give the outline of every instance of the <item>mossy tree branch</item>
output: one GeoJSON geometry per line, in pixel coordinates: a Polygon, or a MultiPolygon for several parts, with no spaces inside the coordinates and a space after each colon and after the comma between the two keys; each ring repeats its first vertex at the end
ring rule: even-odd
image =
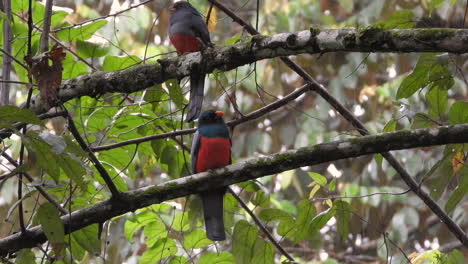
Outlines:
{"type": "Polygon", "coordinates": [[[183,56],[165,59],[153,64],[139,65],[126,69],[113,72],[96,72],[71,79],[63,82],[59,90],[59,102],[54,105],[50,105],[40,99],[40,95],[34,97],[30,108],[38,114],[46,112],[52,107],[81,96],[97,96],[109,92],[133,93],[174,78],[181,78],[189,75],[192,70],[203,71],[210,73],[217,69],[223,71],[227,71],[243,65],[270,58],[308,53],[309,54],[319,54],[338,51],[353,52],[435,52],[468,53],[468,29],[404,29],[384,30],[372,28],[362,30],[354,29],[329,29],[323,30],[312,28],[312,29],[291,33],[284,33],[267,36],[254,35],[249,41],[228,46],[221,46],[204,50],[203,55],[199,52],[187,54],[183,56]]]}
{"type": "MultiPolygon", "coordinates": [[[[305,166],[310,166],[333,161],[395,150],[468,142],[468,124],[461,124],[452,126],[385,133],[325,143],[284,152],[235,164],[213,171],[196,174],[170,181],[160,185],[144,187],[133,191],[122,193],[122,198],[118,203],[108,200],[101,202],[89,207],[75,211],[62,217],[66,232],[72,232],[96,223],[101,223],[114,217],[157,203],[218,187],[225,186],[305,166]]],[[[26,234],[19,233],[0,239],[0,255],[15,252],[23,248],[30,248],[45,242],[46,238],[41,227],[37,226],[27,230],[26,234]]],[[[462,243],[468,242],[466,235],[461,231],[462,243]]]]}

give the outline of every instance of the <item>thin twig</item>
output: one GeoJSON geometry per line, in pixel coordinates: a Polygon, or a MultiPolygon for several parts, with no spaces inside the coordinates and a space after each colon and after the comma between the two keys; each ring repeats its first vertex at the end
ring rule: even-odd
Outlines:
{"type": "Polygon", "coordinates": [[[41,34],[40,41],[40,49],[41,53],[47,52],[49,49],[48,43],[50,30],[51,21],[52,11],[53,0],[47,0],[45,6],[44,16],[43,23],[43,30],[41,34]]]}
{"type": "Polygon", "coordinates": [[[228,190],[235,198],[240,204],[245,211],[250,215],[256,224],[260,229],[266,236],[275,247],[289,260],[295,263],[297,263],[291,255],[278,243],[273,236],[266,228],[258,218],[247,205],[232,189],[232,188],[228,187],[228,190]]]}
{"type": "Polygon", "coordinates": [[[111,178],[103,166],[99,161],[90,148],[85,142],[79,133],[75,125],[73,120],[69,114],[67,116],[68,123],[68,127],[70,131],[77,141],[80,146],[84,151],[88,153],[90,159],[93,163],[110,190],[113,199],[119,199],[120,197],[120,193],[113,182],[111,178]]]}
{"type": "MultiPolygon", "coordinates": [[[[12,22],[11,9],[11,2],[11,0],[3,1],[3,11],[6,16],[7,21],[3,21],[3,48],[6,50],[3,54],[2,77],[3,80],[8,81],[10,80],[11,64],[11,59],[9,55],[11,52],[11,42],[12,38],[11,29],[10,23],[12,22]]],[[[2,82],[0,86],[0,105],[5,105],[9,104],[9,100],[10,82],[2,82]]]]}
{"type": "MultiPolygon", "coordinates": [[[[380,153],[399,174],[401,178],[408,186],[439,218],[458,239],[468,248],[468,238],[465,233],[443,210],[430,196],[419,187],[419,185],[390,153],[380,153]]],[[[368,135],[370,134],[361,121],[358,119],[335,98],[329,94],[325,87],[312,78],[306,71],[290,59],[287,57],[279,57],[283,62],[311,85],[311,89],[316,92],[325,100],[362,135],[368,135]]],[[[216,0],[208,0],[224,12],[234,20],[241,25],[251,34],[261,34],[245,21],[216,0]]]]}

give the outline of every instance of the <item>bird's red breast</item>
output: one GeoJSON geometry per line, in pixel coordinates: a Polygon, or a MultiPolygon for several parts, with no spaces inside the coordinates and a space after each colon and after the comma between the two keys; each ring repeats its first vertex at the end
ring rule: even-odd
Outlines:
{"type": "Polygon", "coordinates": [[[230,146],[231,144],[229,139],[220,137],[212,138],[208,138],[201,136],[200,139],[200,146],[198,152],[196,165],[195,169],[195,173],[206,171],[212,169],[218,168],[231,164],[231,159],[230,146]]]}
{"type": "Polygon", "coordinates": [[[176,49],[178,54],[180,55],[186,53],[195,52],[200,50],[200,44],[198,39],[192,35],[182,34],[173,34],[170,38],[170,40],[172,44],[176,49]]]}

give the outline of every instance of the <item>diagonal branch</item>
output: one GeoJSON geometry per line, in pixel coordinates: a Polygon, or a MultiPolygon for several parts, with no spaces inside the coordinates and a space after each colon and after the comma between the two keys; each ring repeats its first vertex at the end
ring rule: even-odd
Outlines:
{"type": "MultiPolygon", "coordinates": [[[[411,148],[450,144],[468,143],[468,124],[457,125],[397,132],[380,134],[330,142],[288,151],[263,157],[232,165],[212,171],[196,174],[170,181],[160,185],[144,187],[136,190],[122,193],[122,203],[115,203],[110,199],[61,217],[64,224],[66,233],[75,231],[95,223],[101,223],[107,220],[125,213],[157,203],[209,190],[213,188],[225,186],[305,166],[310,166],[342,159],[351,158],[364,155],[411,148]]],[[[28,229],[28,237],[22,237],[20,233],[11,235],[0,240],[0,256],[15,252],[23,248],[31,248],[47,240],[41,227],[37,226],[28,229]]],[[[462,231],[463,237],[462,243],[468,247],[468,238],[462,231]]]]}

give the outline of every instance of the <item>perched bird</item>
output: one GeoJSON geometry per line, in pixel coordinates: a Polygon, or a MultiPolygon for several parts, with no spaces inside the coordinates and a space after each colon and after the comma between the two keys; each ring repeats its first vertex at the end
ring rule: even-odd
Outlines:
{"type": "MultiPolygon", "coordinates": [[[[212,46],[207,26],[198,12],[190,3],[184,1],[177,2],[169,9],[171,13],[170,18],[169,35],[171,43],[176,49],[179,55],[186,53],[195,52],[205,49],[208,46],[212,46]]],[[[192,72],[190,78],[190,97],[186,119],[187,122],[190,122],[197,118],[200,114],[203,101],[205,74],[194,72],[192,72]]]]}
{"type": "MultiPolygon", "coordinates": [[[[193,138],[191,152],[192,173],[196,173],[203,172],[208,170],[218,168],[231,164],[231,142],[228,128],[223,119],[223,112],[216,112],[213,110],[209,110],[202,113],[199,118],[197,131],[193,138]]],[[[200,194],[202,201],[205,223],[207,237],[213,241],[220,241],[225,239],[224,223],[223,218],[223,198],[226,191],[226,187],[214,189],[200,194]]]]}

